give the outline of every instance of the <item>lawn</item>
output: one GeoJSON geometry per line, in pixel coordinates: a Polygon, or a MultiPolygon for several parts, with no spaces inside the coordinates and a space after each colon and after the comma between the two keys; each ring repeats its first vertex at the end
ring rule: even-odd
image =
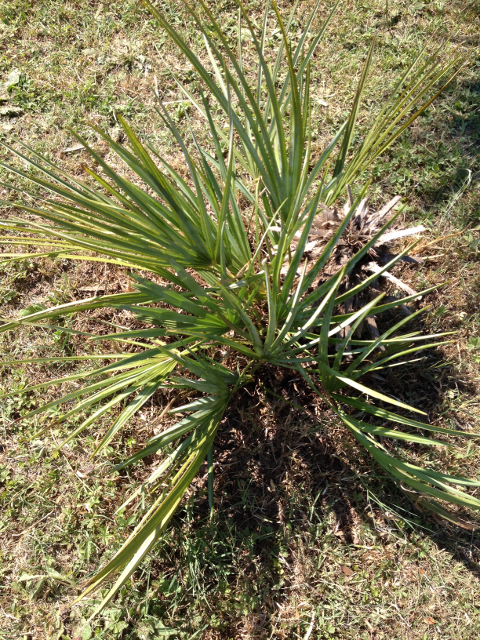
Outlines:
{"type": "MultiPolygon", "coordinates": [[[[401,492],[298,378],[278,375],[245,389],[237,399],[215,443],[215,516],[210,523],[207,495],[207,469],[203,468],[165,534],[112,604],[93,623],[84,624],[101,596],[95,595],[70,608],[79,586],[129,534],[136,516],[133,509],[119,510],[130,486],[151,473],[154,456],[126,474],[111,473],[112,462],[133,454],[167,416],[172,399],[167,391],[160,393],[98,457],[91,458],[100,430],[92,428],[57,452],[66,431],[55,426],[32,439],[42,424],[39,416],[23,422],[20,418],[42,403],[43,390],[0,399],[0,638],[143,639],[165,637],[187,639],[283,638],[288,639],[477,639],[480,635],[480,540],[477,522],[467,513],[461,523],[433,518],[401,492]]],[[[405,224],[426,225],[422,241],[414,250],[421,263],[398,266],[394,273],[416,290],[447,283],[421,303],[433,305],[417,328],[456,332],[453,343],[430,353],[414,368],[393,370],[379,380],[381,388],[426,411],[439,427],[480,430],[480,80],[479,2],[416,2],[367,0],[341,3],[313,63],[313,146],[318,152],[346,118],[372,37],[376,39],[374,61],[363,104],[357,136],[359,143],[399,75],[423,47],[449,58],[455,46],[467,62],[450,86],[370,170],[372,205],[383,204],[397,194],[406,202],[405,224]]],[[[180,173],[183,159],[155,111],[155,86],[179,128],[186,131],[189,121],[201,140],[205,127],[186,102],[171,73],[195,94],[199,81],[149,14],[134,1],[88,2],[53,0],[4,0],[0,10],[0,138],[11,144],[16,136],[81,179],[86,156],[66,127],[80,131],[109,163],[117,161],[88,123],[95,123],[123,142],[116,114],[124,115],[139,135],[148,137],[180,173]]],[[[54,332],[32,327],[0,335],[0,392],[5,393],[70,373],[80,373],[103,354],[96,344],[85,340],[81,332],[137,326],[130,312],[89,312],[68,320],[54,332]],[[60,359],[52,365],[10,365],[8,361],[54,355],[60,359]],[[74,364],[60,360],[73,354],[86,357],[74,364]]],[[[129,291],[129,278],[123,268],[49,258],[23,258],[0,263],[1,319],[12,318],[27,306],[60,304],[94,295],[129,291]]],[[[479,476],[480,454],[476,441],[461,443],[451,451],[411,449],[419,460],[468,477],[479,476]]],[[[179,0],[157,3],[194,49],[202,51],[202,40],[179,0]]],[[[237,38],[237,5],[229,0],[210,4],[229,37],[237,38]]],[[[298,5],[292,32],[300,31],[313,4],[307,0],[298,5]]],[[[6,189],[0,186],[2,219],[15,214],[6,189]]],[[[262,3],[252,0],[244,4],[253,20],[260,20],[262,3]]],[[[268,33],[267,48],[278,48],[279,33],[268,33]]],[[[284,0],[278,6],[286,16],[294,3],[284,0]]],[[[318,24],[331,5],[322,1],[318,24]]],[[[12,161],[3,149],[0,160],[12,161]]],[[[8,177],[0,167],[0,183],[8,177]]]]}

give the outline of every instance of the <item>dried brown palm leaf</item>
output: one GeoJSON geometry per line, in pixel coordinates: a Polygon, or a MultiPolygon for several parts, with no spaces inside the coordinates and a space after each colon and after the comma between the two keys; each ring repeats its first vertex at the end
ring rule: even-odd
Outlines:
{"type": "MultiPolygon", "coordinates": [[[[323,272],[312,286],[318,286],[352,260],[366,245],[371,244],[370,249],[355,264],[341,288],[343,293],[355,287],[370,274],[379,273],[379,279],[373,281],[369,287],[345,300],[340,311],[346,313],[358,310],[375,296],[389,283],[413,296],[417,292],[406,283],[381,267],[397,257],[392,251],[396,242],[400,239],[421,234],[426,228],[422,225],[406,228],[397,223],[390,232],[382,235],[378,240],[372,243],[383,227],[392,217],[401,199],[396,196],[380,209],[374,210],[368,206],[368,198],[364,198],[360,203],[340,239],[337,243],[323,272]]],[[[304,252],[305,259],[309,265],[314,265],[348,213],[353,203],[350,190],[348,189],[348,199],[342,211],[322,205],[313,223],[304,252]]],[[[379,334],[375,319],[371,317],[356,330],[359,337],[365,328],[374,340],[379,334]]],[[[298,231],[291,245],[291,253],[295,253],[302,231],[298,231]]],[[[412,263],[421,263],[421,259],[405,256],[401,260],[412,263]]],[[[281,273],[287,273],[290,263],[286,261],[281,273]]],[[[412,313],[404,304],[402,311],[406,314],[412,313]]],[[[350,329],[347,325],[342,333],[347,334],[350,329]]]]}

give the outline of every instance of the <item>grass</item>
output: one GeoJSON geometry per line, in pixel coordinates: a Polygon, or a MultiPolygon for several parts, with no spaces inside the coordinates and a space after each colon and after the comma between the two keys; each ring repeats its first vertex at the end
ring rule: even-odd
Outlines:
{"type": "MultiPolygon", "coordinates": [[[[102,458],[89,460],[95,439],[91,435],[52,457],[57,431],[29,443],[22,442],[38,425],[14,421],[42,400],[37,394],[1,401],[2,437],[0,456],[1,544],[0,637],[12,638],[258,638],[479,638],[480,627],[478,562],[480,542],[475,531],[427,518],[398,492],[336,423],[328,423],[317,400],[294,377],[271,380],[274,396],[259,385],[241,394],[217,444],[215,528],[209,525],[205,470],[201,470],[195,488],[151,557],[95,626],[80,628],[94,605],[93,599],[70,611],[76,584],[98,567],[107,541],[119,544],[131,528],[130,513],[115,514],[129,482],[147,474],[151,459],[131,477],[107,473],[111,460],[134,451],[172,398],[160,395],[102,458]]],[[[374,70],[364,106],[359,137],[398,73],[424,43],[432,49],[445,37],[458,44],[471,61],[452,86],[381,160],[373,172],[375,201],[401,194],[409,204],[408,218],[429,227],[417,255],[434,256],[419,267],[401,267],[402,278],[418,289],[448,280],[448,285],[427,300],[434,305],[425,322],[432,330],[459,330],[457,342],[440,354],[431,354],[415,372],[393,372],[382,382],[386,389],[401,389],[404,399],[424,406],[442,426],[478,428],[480,332],[478,258],[480,213],[479,166],[480,126],[478,70],[478,2],[372,2],[344,3],[313,66],[316,101],[314,143],[319,148],[346,115],[371,37],[377,36],[374,70]]],[[[17,136],[81,176],[82,152],[64,152],[75,144],[64,128],[69,124],[94,139],[85,124],[91,120],[116,134],[115,112],[124,114],[139,131],[152,136],[172,163],[178,157],[153,110],[152,86],[156,75],[158,87],[179,125],[186,121],[185,105],[168,72],[169,65],[194,91],[195,79],[148,15],[133,2],[89,3],[5,0],[0,10],[0,81],[17,69],[21,75],[3,103],[21,115],[0,117],[0,133],[17,136]]],[[[119,268],[101,272],[93,266],[39,259],[12,262],[0,272],[2,316],[10,316],[31,303],[70,301],[102,288],[111,293],[125,290],[129,280],[119,268]]],[[[95,355],[95,348],[60,328],[53,336],[31,328],[2,338],[0,352],[11,357],[78,354],[95,355]]],[[[61,376],[69,366],[59,362],[50,367],[1,368],[2,389],[22,388],[29,381],[61,376]]],[[[478,476],[479,450],[474,443],[446,459],[450,472],[478,476]]],[[[128,316],[90,314],[71,322],[75,330],[133,323],[128,316]]],[[[170,19],[181,25],[193,46],[201,43],[176,1],[167,6],[170,19]]],[[[235,3],[224,2],[215,6],[223,25],[235,36],[235,3]]],[[[246,3],[253,16],[260,12],[258,1],[246,3]]],[[[444,453],[429,453],[433,465],[444,453]]]]}

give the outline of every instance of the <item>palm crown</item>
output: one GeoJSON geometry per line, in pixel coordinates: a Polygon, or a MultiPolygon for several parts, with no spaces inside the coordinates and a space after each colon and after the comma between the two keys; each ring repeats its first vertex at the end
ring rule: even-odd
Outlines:
{"type": "MultiPolygon", "coordinates": [[[[207,125],[212,144],[208,147],[194,138],[187,144],[159,98],[157,111],[183,153],[189,177],[185,178],[146,141],[141,141],[126,122],[119,116],[128,144],[119,144],[100,129],[94,128],[129,169],[126,175],[115,171],[81,136],[76,136],[100,169],[87,168],[89,181],[74,179],[19,141],[10,150],[36,170],[32,175],[12,166],[7,169],[39,186],[45,195],[33,205],[17,205],[34,216],[3,222],[5,244],[39,246],[37,255],[56,255],[77,260],[98,260],[130,268],[135,291],[84,300],[32,312],[0,326],[0,331],[11,331],[23,323],[48,326],[54,317],[105,307],[130,310],[146,327],[92,338],[126,346],[103,357],[112,363],[40,385],[31,389],[87,378],[87,384],[31,412],[26,418],[60,405],[68,407],[57,423],[86,412],[87,418],[62,442],[61,447],[116,407],[123,407],[94,451],[103,450],[130,418],[162,387],[197,392],[196,399],[171,411],[187,415],[151,439],[142,450],[120,464],[118,470],[162,449],[169,453],[150,476],[128,499],[129,503],[145,491],[154,494],[153,504],[112,559],[89,581],[83,596],[120,571],[119,577],[102,602],[100,609],[114,596],[164,530],[205,458],[211,456],[213,440],[233,394],[250,381],[261,364],[294,369],[329,405],[355,437],[392,476],[414,490],[426,494],[425,503],[438,512],[444,510],[438,500],[478,508],[480,502],[461,488],[480,483],[421,468],[391,454],[383,438],[426,444],[447,444],[421,434],[425,431],[459,436],[458,432],[421,422],[372,404],[361,395],[419,414],[423,413],[360,383],[364,373],[412,361],[410,357],[437,344],[418,332],[398,334],[412,317],[401,319],[376,338],[367,340],[357,337],[364,320],[415,299],[415,295],[387,303],[378,295],[350,313],[341,304],[362,292],[409,251],[409,246],[373,275],[359,277],[347,290],[343,284],[396,219],[401,208],[334,272],[325,269],[339,245],[339,239],[358,214],[367,187],[349,205],[314,258],[309,260],[307,248],[316,219],[331,205],[434,99],[431,88],[443,78],[451,79],[456,58],[443,67],[435,56],[421,55],[404,74],[359,148],[352,152],[354,130],[373,50],[369,51],[350,116],[318,158],[312,158],[311,131],[310,70],[314,53],[327,27],[331,13],[316,36],[310,33],[320,3],[318,1],[296,46],[288,39],[295,8],[285,25],[273,0],[267,4],[262,28],[258,32],[240,3],[238,23],[238,46],[235,53],[206,2],[198,0],[209,27],[185,1],[185,5],[203,35],[209,68],[151,3],[144,2],[193,67],[208,93],[194,94],[179,84],[185,96],[207,125]],[[242,29],[249,31],[258,62],[258,72],[253,82],[244,69],[242,57],[242,29]],[[269,61],[263,46],[273,18],[283,37],[275,58],[269,61]],[[381,420],[381,425],[366,422],[368,414],[381,420]]],[[[3,254],[17,259],[20,253],[3,254]]]]}

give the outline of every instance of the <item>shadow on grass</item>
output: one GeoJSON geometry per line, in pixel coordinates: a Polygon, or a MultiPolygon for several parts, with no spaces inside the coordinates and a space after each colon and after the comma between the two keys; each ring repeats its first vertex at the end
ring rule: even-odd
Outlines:
{"type": "Polygon", "coordinates": [[[480,84],[478,77],[480,66],[480,48],[466,44],[462,49],[468,64],[466,68],[444,91],[435,101],[376,162],[369,176],[373,179],[379,199],[401,195],[414,208],[416,218],[420,215],[429,219],[434,230],[441,219],[441,228],[437,230],[441,233],[446,224],[461,227],[469,223],[478,225],[479,219],[480,193],[476,187],[480,178],[480,112],[478,108],[480,97],[480,84]],[[458,198],[465,190],[469,195],[466,205],[458,202],[458,198]],[[449,218],[442,219],[447,213],[449,218]]]}
{"type": "MultiPolygon", "coordinates": [[[[476,576],[480,578],[480,541],[474,538],[474,532],[444,521],[439,522],[418,509],[346,431],[321,400],[307,389],[293,372],[264,370],[252,384],[235,397],[218,434],[214,449],[215,471],[215,514],[213,523],[209,522],[205,466],[201,471],[187,505],[174,518],[172,531],[159,547],[152,565],[152,576],[164,576],[154,584],[150,614],[166,617],[173,597],[177,614],[191,632],[199,630],[191,614],[195,603],[204,600],[212,610],[208,625],[212,638],[249,637],[271,637],[273,622],[280,609],[291,607],[291,591],[302,587],[308,599],[311,581],[323,572],[323,552],[327,546],[345,563],[350,561],[351,549],[370,548],[372,544],[386,547],[401,538],[420,541],[427,537],[476,576]]],[[[380,391],[422,408],[433,418],[444,412],[449,400],[449,392],[461,385],[432,353],[419,366],[394,369],[375,384],[380,391]]],[[[345,576],[349,576],[350,567],[341,565],[345,576]]],[[[418,445],[408,445],[414,452],[421,453],[418,445]]]]}

